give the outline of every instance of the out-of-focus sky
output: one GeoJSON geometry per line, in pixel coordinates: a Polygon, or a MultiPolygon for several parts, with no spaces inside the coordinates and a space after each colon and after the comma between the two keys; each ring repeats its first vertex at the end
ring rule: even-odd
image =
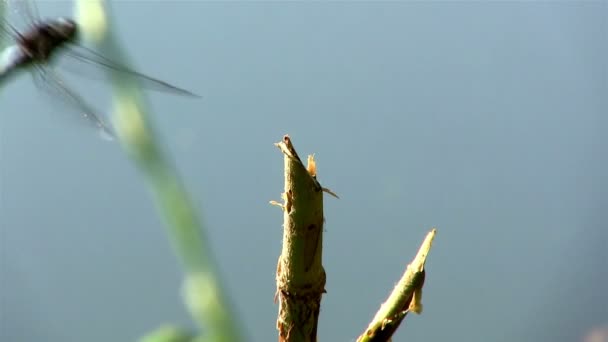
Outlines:
{"type": "MultiPolygon", "coordinates": [[[[203,95],[197,100],[149,92],[154,123],[203,216],[225,283],[250,341],[276,340],[275,269],[281,246],[282,213],[267,201],[281,199],[283,155],[272,144],[288,133],[302,156],[315,152],[321,183],[341,196],[325,199],[324,263],[328,279],[320,317],[319,338],[326,341],[353,341],[363,330],[410,261],[427,231],[435,225],[439,231],[428,261],[422,316],[409,316],[394,340],[459,341],[581,341],[592,329],[608,325],[607,221],[608,1],[569,2],[286,2],[120,2],[113,3],[113,14],[121,40],[139,70],[203,95]]],[[[0,340],[60,342],[132,341],[164,323],[191,325],[180,298],[181,275],[146,186],[118,144],[99,139],[95,132],[41,94],[27,74],[2,88],[0,104],[0,340]]],[[[69,81],[101,111],[110,108],[102,85],[88,79],[69,77],[69,81]]],[[[42,16],[70,15],[69,2],[38,2],[42,16]]]]}

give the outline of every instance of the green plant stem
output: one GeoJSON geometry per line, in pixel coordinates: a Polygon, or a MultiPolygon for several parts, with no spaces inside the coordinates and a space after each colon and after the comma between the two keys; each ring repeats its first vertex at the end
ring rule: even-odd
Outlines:
{"type": "Polygon", "coordinates": [[[277,320],[277,328],[279,332],[279,341],[286,342],[294,342],[298,341],[313,342],[317,340],[317,326],[321,300],[322,295],[325,291],[326,274],[322,264],[322,239],[324,219],[323,212],[323,194],[324,190],[316,179],[316,168],[314,160],[311,155],[308,161],[308,168],[304,166],[297,154],[289,137],[285,136],[281,142],[275,144],[284,153],[285,190],[283,194],[283,204],[270,202],[282,206],[284,215],[283,248],[278,262],[276,275],[277,289],[276,297],[279,302],[279,312],[277,320]]]}
{"type": "MultiPolygon", "coordinates": [[[[177,256],[185,272],[184,293],[185,303],[194,319],[205,332],[205,339],[213,341],[241,341],[240,328],[219,278],[205,231],[187,192],[170,160],[164,152],[158,136],[154,132],[148,120],[148,111],[140,86],[134,78],[126,76],[122,73],[110,70],[109,75],[112,81],[115,110],[113,116],[113,121],[117,135],[124,148],[140,170],[153,194],[158,208],[166,223],[167,232],[177,256]]],[[[97,25],[105,24],[105,27],[91,27],[90,37],[96,37],[96,44],[107,55],[128,67],[128,57],[111,32],[110,17],[105,14],[110,4],[88,0],[79,0],[79,13],[97,25]]]]}
{"type": "Polygon", "coordinates": [[[363,334],[360,335],[356,342],[386,341],[390,341],[392,336],[396,331],[408,312],[421,313],[422,309],[421,297],[426,273],[425,268],[426,258],[429,252],[436,233],[436,229],[432,229],[427,235],[413,261],[408,265],[404,274],[393,290],[386,301],[381,307],[363,334]]]}

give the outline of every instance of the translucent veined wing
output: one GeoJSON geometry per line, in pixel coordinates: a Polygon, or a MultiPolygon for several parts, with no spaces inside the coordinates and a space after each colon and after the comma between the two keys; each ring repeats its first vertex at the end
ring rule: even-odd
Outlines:
{"type": "Polygon", "coordinates": [[[37,6],[35,2],[28,0],[3,0],[7,5],[7,7],[11,13],[18,15],[20,20],[16,22],[21,22],[29,27],[36,25],[40,20],[40,18],[37,6]]]}
{"type": "Polygon", "coordinates": [[[112,129],[102,120],[102,116],[97,114],[81,97],[70,89],[62,78],[50,67],[38,64],[34,66],[37,69],[33,73],[35,83],[38,88],[43,91],[55,100],[60,100],[65,103],[66,110],[75,111],[80,115],[87,120],[88,123],[98,129],[102,137],[106,139],[112,140],[114,136],[112,129]]]}
{"type": "Polygon", "coordinates": [[[9,45],[15,42],[13,41],[20,36],[18,29],[7,20],[4,18],[0,18],[0,34],[4,45],[9,45]]]}
{"type": "Polygon", "coordinates": [[[33,25],[40,21],[40,17],[39,13],[38,8],[35,2],[28,0],[11,0],[15,3],[16,9],[23,17],[27,19],[29,25],[33,25]]]}
{"type": "Polygon", "coordinates": [[[64,51],[61,58],[65,60],[61,62],[61,68],[67,71],[73,71],[77,75],[83,75],[83,71],[87,69],[95,68],[95,66],[101,67],[122,73],[124,76],[136,78],[144,88],[164,92],[171,93],[176,95],[201,98],[200,96],[190,91],[170,84],[164,81],[148,76],[137,71],[133,70],[110,59],[89,48],[76,44],[74,44],[64,51]],[[77,66],[74,62],[81,64],[77,66]]]}
{"type": "Polygon", "coordinates": [[[31,28],[35,23],[37,19],[37,8],[35,4],[25,0],[1,0],[4,4],[4,16],[0,18],[1,23],[0,24],[0,40],[2,44],[1,48],[6,48],[8,45],[13,44],[16,39],[20,36],[21,29],[31,28]]]}

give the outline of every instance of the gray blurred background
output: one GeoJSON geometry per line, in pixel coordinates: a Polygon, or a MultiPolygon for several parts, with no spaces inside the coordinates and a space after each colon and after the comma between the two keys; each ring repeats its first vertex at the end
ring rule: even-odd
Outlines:
{"type": "MultiPolygon", "coordinates": [[[[608,2],[325,3],[187,2],[134,1],[113,3],[113,14],[121,40],[139,70],[203,95],[200,101],[149,92],[155,124],[203,215],[222,274],[249,341],[276,341],[275,268],[281,245],[282,213],[267,201],[281,199],[283,155],[272,144],[288,133],[302,156],[316,152],[320,182],[342,196],[340,200],[326,197],[324,259],[328,279],[320,319],[319,338],[323,341],[352,341],[361,333],[404,270],[428,230],[435,225],[439,231],[427,264],[423,316],[408,316],[395,341],[582,341],[591,330],[608,326],[607,140],[608,88],[608,2]]],[[[192,325],[180,299],[181,274],[146,186],[117,143],[103,141],[73,113],[64,113],[38,92],[27,74],[2,88],[0,108],[0,341],[94,342],[132,341],[164,323],[192,325]]],[[[100,111],[110,108],[106,87],[88,79],[68,78],[100,111]]],[[[38,2],[43,16],[70,15],[70,2],[38,2]]]]}

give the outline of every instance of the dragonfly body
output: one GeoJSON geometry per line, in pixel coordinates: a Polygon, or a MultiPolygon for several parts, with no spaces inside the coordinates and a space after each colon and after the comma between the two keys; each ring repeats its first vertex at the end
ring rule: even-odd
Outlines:
{"type": "MultiPolygon", "coordinates": [[[[112,129],[102,120],[104,116],[97,113],[82,99],[78,93],[72,90],[54,70],[52,61],[66,58],[81,65],[95,66],[119,72],[128,77],[136,78],[143,87],[171,93],[182,96],[195,97],[200,97],[189,91],[130,69],[105,57],[98,53],[79,44],[78,39],[79,26],[73,19],[61,18],[42,20],[33,15],[30,11],[26,11],[30,20],[30,28],[22,32],[17,31],[12,25],[5,23],[11,30],[5,30],[14,40],[14,45],[8,47],[2,53],[0,61],[0,83],[24,70],[31,71],[37,86],[68,103],[69,107],[76,110],[97,128],[101,130],[104,136],[113,136],[112,129]]],[[[26,5],[30,2],[17,1],[17,5],[26,5]]]]}
{"type": "Polygon", "coordinates": [[[0,63],[0,80],[8,77],[20,69],[28,68],[32,64],[37,63],[42,64],[51,62],[57,51],[69,43],[74,41],[77,33],[77,24],[72,20],[64,18],[59,18],[39,22],[23,33],[16,34],[15,41],[15,45],[7,47],[2,55],[2,63],[0,63]]]}

